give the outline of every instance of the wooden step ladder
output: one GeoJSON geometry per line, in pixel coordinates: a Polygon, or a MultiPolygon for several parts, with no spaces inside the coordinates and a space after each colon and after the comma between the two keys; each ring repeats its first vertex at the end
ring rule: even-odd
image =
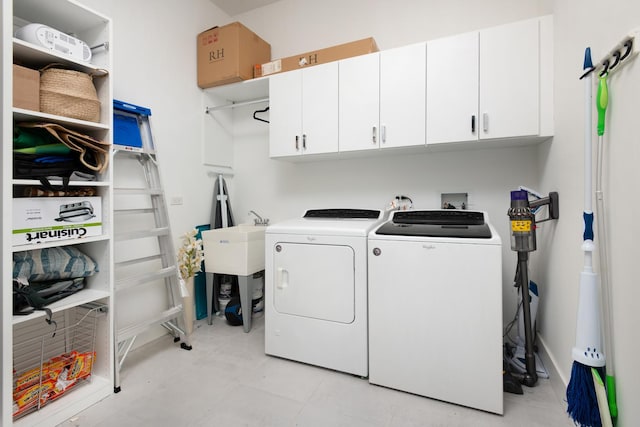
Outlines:
{"type": "Polygon", "coordinates": [[[115,393],[120,391],[120,370],[137,337],[155,326],[160,325],[167,329],[176,342],[182,340],[181,347],[191,351],[190,337],[185,334],[177,260],[170,227],[167,206],[161,182],[149,119],[151,113],[149,109],[114,100],[114,143],[112,153],[114,180],[115,300],[115,352],[115,393]],[[163,286],[166,291],[166,300],[158,289],[163,286]],[[146,306],[140,307],[140,300],[146,306]]]}

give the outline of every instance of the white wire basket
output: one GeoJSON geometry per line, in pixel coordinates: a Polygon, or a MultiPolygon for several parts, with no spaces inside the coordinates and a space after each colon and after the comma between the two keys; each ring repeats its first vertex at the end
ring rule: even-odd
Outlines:
{"type": "Polygon", "coordinates": [[[13,415],[16,419],[38,410],[44,406],[64,396],[84,383],[90,381],[94,362],[96,357],[95,347],[98,318],[105,315],[107,306],[99,304],[87,304],[52,314],[51,322],[47,322],[42,318],[14,325],[13,368],[13,415]]]}

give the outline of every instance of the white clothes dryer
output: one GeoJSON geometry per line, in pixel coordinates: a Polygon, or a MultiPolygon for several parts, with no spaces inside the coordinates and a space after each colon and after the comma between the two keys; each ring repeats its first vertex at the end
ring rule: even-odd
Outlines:
{"type": "Polygon", "coordinates": [[[483,212],[455,210],[394,211],[390,220],[369,234],[369,326],[370,382],[379,385],[499,414],[503,413],[502,346],[502,267],[501,240],[483,212]]]}
{"type": "Polygon", "coordinates": [[[331,369],[364,377],[368,376],[367,249],[367,234],[386,219],[385,211],[379,210],[345,209],[320,209],[307,211],[303,217],[282,222],[267,227],[265,234],[265,350],[267,354],[331,369]]]}

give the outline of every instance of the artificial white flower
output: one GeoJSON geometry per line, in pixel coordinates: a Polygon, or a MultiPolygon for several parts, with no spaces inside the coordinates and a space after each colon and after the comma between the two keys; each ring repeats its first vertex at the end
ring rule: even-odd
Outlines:
{"type": "Polygon", "coordinates": [[[196,239],[197,231],[195,228],[190,231],[182,235],[183,243],[181,248],[179,248],[177,259],[181,277],[186,280],[201,271],[201,264],[204,258],[202,243],[202,239],[196,239]]]}

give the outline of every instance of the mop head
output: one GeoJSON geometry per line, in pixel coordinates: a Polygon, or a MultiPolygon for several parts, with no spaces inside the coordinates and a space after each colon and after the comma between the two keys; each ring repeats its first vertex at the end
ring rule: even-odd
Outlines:
{"type": "MultiPolygon", "coordinates": [[[[593,368],[575,361],[573,363],[570,381],[567,387],[566,396],[568,404],[567,412],[577,425],[584,427],[600,427],[602,426],[596,393],[591,369],[593,368]]],[[[601,369],[596,368],[602,375],[601,369]]]]}

